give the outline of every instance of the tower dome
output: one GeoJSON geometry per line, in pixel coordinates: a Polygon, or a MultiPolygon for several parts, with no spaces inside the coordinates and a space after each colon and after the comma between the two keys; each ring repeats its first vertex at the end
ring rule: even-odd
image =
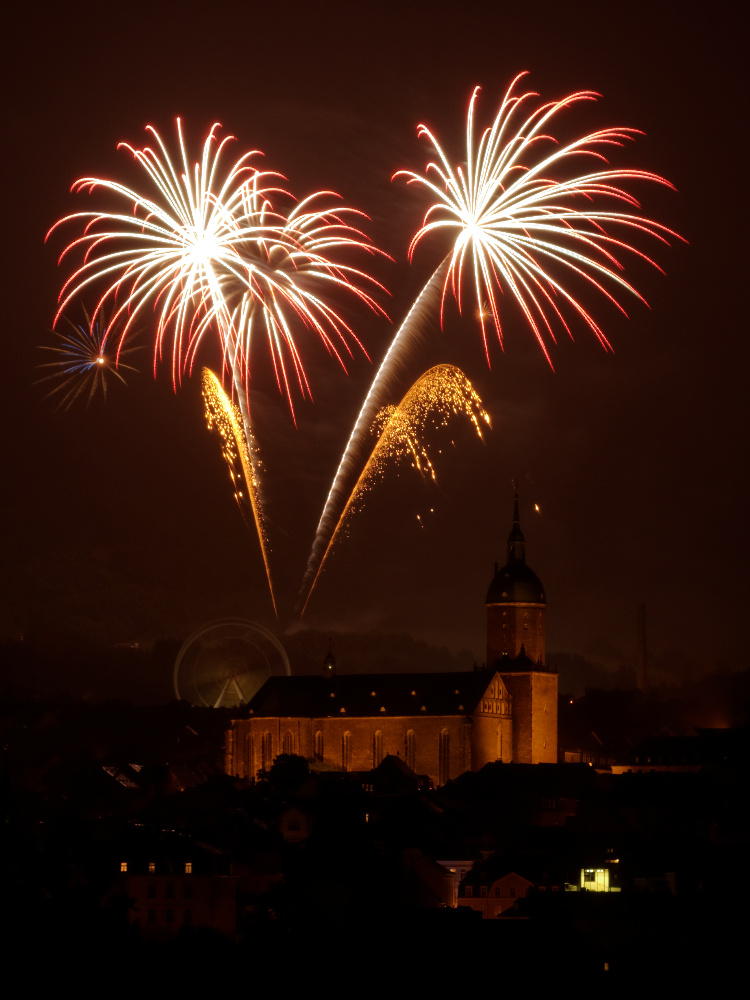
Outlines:
{"type": "Polygon", "coordinates": [[[543,586],[535,572],[525,562],[525,539],[520,527],[518,494],[516,490],[514,501],[514,520],[507,544],[507,563],[499,569],[495,563],[495,574],[487,590],[486,605],[528,603],[545,605],[546,601],[543,586]]]}

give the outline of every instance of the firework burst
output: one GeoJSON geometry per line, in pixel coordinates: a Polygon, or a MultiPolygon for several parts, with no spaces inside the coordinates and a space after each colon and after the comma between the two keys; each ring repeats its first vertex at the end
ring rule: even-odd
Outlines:
{"type": "Polygon", "coordinates": [[[115,349],[108,344],[104,330],[107,326],[96,320],[92,321],[84,309],[85,322],[76,324],[65,317],[66,328],[53,332],[56,337],[55,345],[40,345],[42,350],[55,354],[55,360],[42,363],[39,367],[53,370],[38,380],[39,384],[50,382],[55,383],[47,394],[47,398],[56,398],[58,409],[69,409],[79,397],[86,395],[87,406],[99,392],[106,401],[109,380],[114,378],[125,384],[122,370],[137,371],[131,366],[124,363],[123,358],[138,348],[127,348],[117,356],[115,349]]]}
{"type": "Polygon", "coordinates": [[[362,505],[365,496],[395,463],[406,460],[423,476],[436,481],[436,474],[425,437],[426,432],[446,426],[454,416],[467,416],[481,440],[483,426],[489,426],[489,418],[476,391],[461,370],[451,365],[438,365],[421,376],[412,386],[398,405],[384,407],[376,416],[371,429],[377,441],[338,520],[309,589],[303,586],[305,595],[303,613],[328,556],[340,534],[351,517],[362,505]]]}
{"type": "Polygon", "coordinates": [[[502,346],[503,328],[498,299],[504,290],[514,300],[551,365],[548,343],[555,341],[555,325],[572,335],[568,317],[576,317],[609,349],[607,338],[581,298],[573,294],[569,287],[588,288],[625,313],[618,296],[625,294],[643,298],[623,276],[622,258],[632,255],[658,266],[627,239],[648,236],[664,243],[678,234],[638,213],[639,203],[625,186],[642,181],[672,187],[659,175],[639,169],[610,167],[605,155],[638,135],[635,129],[615,127],[592,132],[562,145],[547,131],[568,108],[599,96],[591,92],[577,92],[558,101],[531,106],[538,95],[518,90],[522,73],[509,86],[493,123],[478,134],[474,121],[479,88],[474,91],[468,108],[465,151],[461,162],[453,166],[432,131],[422,124],[417,131],[430,142],[436,159],[429,161],[423,173],[405,170],[395,173],[428,194],[432,202],[409,248],[409,258],[428,234],[446,237],[451,244],[394,337],[357,418],[323,508],[306,569],[305,581],[314,578],[347,495],[346,484],[362,466],[367,431],[395,373],[418,345],[428,318],[437,309],[442,323],[446,299],[453,295],[461,309],[470,286],[476,305],[486,358],[489,364],[488,328],[494,328],[502,346]]]}
{"type": "Polygon", "coordinates": [[[419,244],[429,233],[445,234],[452,242],[445,264],[440,319],[449,292],[462,307],[465,286],[470,286],[477,304],[486,357],[490,363],[487,329],[493,326],[502,345],[503,329],[497,300],[504,289],[515,299],[549,362],[547,338],[554,342],[555,323],[571,334],[565,312],[577,315],[607,349],[611,345],[584,303],[569,291],[564,278],[579,280],[625,312],[616,295],[622,292],[643,298],[623,276],[622,254],[633,254],[657,266],[650,258],[626,241],[627,234],[646,234],[664,243],[676,233],[638,213],[639,202],[623,185],[639,180],[673,187],[660,175],[638,169],[610,167],[605,154],[614,147],[620,147],[640,133],[634,129],[618,127],[595,131],[562,145],[545,131],[566,109],[599,96],[592,92],[578,92],[528,111],[529,103],[539,96],[532,92],[516,93],[522,73],[510,85],[494,121],[477,139],[474,116],[480,88],[474,90],[467,115],[465,161],[453,167],[434,134],[422,124],[418,133],[429,141],[438,160],[429,161],[423,174],[405,170],[395,174],[426,190],[433,201],[409,248],[410,260],[419,244]],[[580,170],[590,164],[598,169],[580,170]]]}
{"type": "Polygon", "coordinates": [[[113,308],[111,324],[121,323],[120,348],[139,319],[149,311],[156,313],[154,364],[169,350],[174,385],[192,367],[197,349],[209,330],[218,332],[225,361],[238,391],[244,420],[249,419],[245,397],[250,376],[251,344],[255,330],[264,329],[279,389],[285,394],[293,414],[292,387],[295,383],[304,396],[311,394],[296,339],[299,328],[311,329],[340,363],[358,341],[348,324],[327,302],[330,291],[350,293],[376,311],[382,311],[366,288],[377,284],[364,272],[343,261],[355,249],[377,252],[361,231],[349,222],[362,214],[339,204],[333,192],[317,192],[285,214],[273,202],[293,200],[280,186],[281,175],[257,170],[253,162],[259,151],[249,152],[225,167],[226,149],[233,136],[219,140],[215,124],[205,141],[200,161],[190,165],[179,118],[177,128],[179,155],[175,166],[159,133],[147,127],[158,147],[138,149],[123,143],[145,175],[144,192],[118,182],[88,177],[74,183],[74,192],[104,191],[127,204],[129,210],[79,212],[61,219],[52,229],[71,223],[83,226],[83,232],[64,248],[60,261],[78,252],[84,257],[62,289],[55,323],[71,300],[91,291],[99,297],[94,317],[109,303],[113,308]]]}

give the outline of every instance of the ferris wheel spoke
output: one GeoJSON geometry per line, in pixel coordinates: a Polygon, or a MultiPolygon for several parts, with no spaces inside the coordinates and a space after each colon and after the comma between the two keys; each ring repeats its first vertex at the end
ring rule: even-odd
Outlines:
{"type": "Polygon", "coordinates": [[[215,709],[221,706],[224,696],[227,690],[232,682],[233,678],[230,676],[225,682],[220,692],[220,693],[213,706],[215,709]]]}

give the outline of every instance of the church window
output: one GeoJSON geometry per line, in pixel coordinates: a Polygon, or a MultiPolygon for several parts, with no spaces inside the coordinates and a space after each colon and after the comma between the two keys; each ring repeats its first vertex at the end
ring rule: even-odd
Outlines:
{"type": "Polygon", "coordinates": [[[254,742],[253,737],[250,733],[245,740],[245,776],[250,778],[254,777],[254,742]]]}
{"type": "Polygon", "coordinates": [[[414,731],[410,729],[407,731],[405,739],[405,759],[408,767],[413,771],[415,770],[416,748],[416,737],[414,731]]]}
{"type": "Polygon", "coordinates": [[[294,737],[291,732],[287,731],[284,736],[283,741],[283,754],[290,755],[294,754],[294,737]]]}
{"type": "Polygon", "coordinates": [[[373,734],[373,767],[377,767],[382,761],[384,756],[383,749],[383,733],[379,730],[373,734]]]}
{"type": "Polygon", "coordinates": [[[440,734],[439,739],[439,784],[444,784],[448,781],[450,774],[450,736],[447,729],[443,729],[440,734]]]}
{"type": "Polygon", "coordinates": [[[342,737],[342,766],[345,771],[351,771],[352,763],[352,737],[351,732],[346,731],[342,737]]]}
{"type": "Polygon", "coordinates": [[[317,761],[322,761],[324,754],[323,733],[320,731],[316,731],[314,738],[314,759],[317,761]]]}
{"type": "Polygon", "coordinates": [[[265,771],[270,769],[272,762],[272,734],[268,731],[263,734],[261,741],[261,769],[265,771]]]}

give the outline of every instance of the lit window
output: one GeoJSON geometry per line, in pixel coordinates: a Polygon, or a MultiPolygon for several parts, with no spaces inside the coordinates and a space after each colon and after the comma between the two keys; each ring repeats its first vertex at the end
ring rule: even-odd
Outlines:
{"type": "Polygon", "coordinates": [[[186,861],[185,864],[185,874],[192,874],[192,862],[190,861],[186,861]]]}
{"type": "Polygon", "coordinates": [[[149,874],[154,874],[156,871],[156,865],[153,861],[148,863],[148,870],[149,874]]]}
{"type": "Polygon", "coordinates": [[[580,887],[589,891],[606,892],[610,892],[609,869],[581,869],[580,887]]]}
{"type": "Polygon", "coordinates": [[[128,865],[126,861],[122,861],[120,864],[120,872],[123,873],[127,873],[128,867],[128,865]]]}

